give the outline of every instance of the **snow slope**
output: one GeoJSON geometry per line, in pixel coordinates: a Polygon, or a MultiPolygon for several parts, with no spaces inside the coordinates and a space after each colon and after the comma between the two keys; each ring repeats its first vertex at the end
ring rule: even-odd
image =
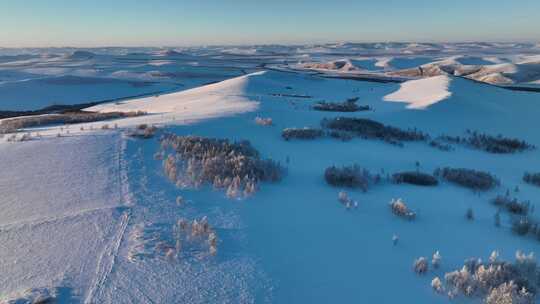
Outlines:
{"type": "Polygon", "coordinates": [[[403,102],[408,103],[408,108],[415,109],[423,109],[427,107],[451,96],[451,94],[448,90],[451,79],[448,76],[442,75],[424,79],[407,81],[401,85],[399,90],[384,97],[385,101],[403,102]]]}

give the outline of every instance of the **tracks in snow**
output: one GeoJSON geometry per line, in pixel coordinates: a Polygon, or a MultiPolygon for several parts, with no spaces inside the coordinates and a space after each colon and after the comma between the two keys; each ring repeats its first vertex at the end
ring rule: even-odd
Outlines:
{"type": "Polygon", "coordinates": [[[84,303],[94,303],[94,297],[99,296],[106,281],[114,266],[122,240],[129,222],[131,211],[128,210],[123,212],[115,234],[109,244],[105,247],[98,260],[96,272],[94,279],[89,289],[84,303]]]}
{"type": "Polygon", "coordinates": [[[102,292],[106,282],[114,267],[120,247],[130,221],[131,213],[131,208],[133,204],[132,194],[129,187],[128,170],[128,162],[125,157],[127,146],[127,139],[122,135],[120,135],[121,144],[117,154],[119,171],[120,188],[123,205],[128,208],[122,214],[116,229],[116,231],[111,240],[104,249],[98,259],[97,264],[96,273],[88,291],[84,303],[95,303],[94,298],[100,298],[102,292]]]}

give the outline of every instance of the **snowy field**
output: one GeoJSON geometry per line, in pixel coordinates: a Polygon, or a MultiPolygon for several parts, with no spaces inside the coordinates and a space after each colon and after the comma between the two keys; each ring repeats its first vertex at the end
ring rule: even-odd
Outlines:
{"type": "Polygon", "coordinates": [[[467,130],[519,139],[540,148],[540,134],[536,131],[540,112],[540,93],[510,90],[475,78],[456,74],[474,66],[477,75],[491,79],[511,79],[514,86],[540,81],[537,45],[433,44],[347,44],[316,46],[218,47],[168,50],[150,49],[36,50],[0,50],[0,111],[40,109],[53,104],[103,103],[84,110],[104,113],[144,111],[147,115],[88,123],[42,126],[21,131],[14,138],[29,134],[30,141],[12,141],[9,133],[0,138],[0,272],[0,301],[54,297],[59,303],[482,303],[482,297],[459,295],[453,300],[432,290],[432,279],[461,268],[466,258],[477,257],[487,260],[492,251],[499,251],[501,260],[513,261],[516,250],[540,253],[540,243],[535,236],[520,236],[512,231],[512,216],[500,210],[500,226],[495,225],[498,209],[490,200],[507,192],[521,201],[529,200],[530,221],[537,221],[539,187],[523,182],[524,172],[540,172],[540,152],[537,148],[506,154],[492,153],[450,141],[448,152],[429,145],[429,141],[405,141],[402,146],[377,139],[354,138],[344,141],[328,136],[307,140],[283,140],[283,128],[321,128],[321,119],[340,117],[366,118],[404,130],[415,128],[434,139],[441,135],[467,137],[467,130]],[[249,140],[262,158],[274,160],[286,168],[286,175],[278,182],[260,182],[258,192],[244,198],[229,198],[224,191],[205,184],[193,188],[176,186],[164,170],[160,137],[165,134],[192,135],[236,141],[249,140]],[[419,171],[431,174],[438,167],[468,168],[492,173],[501,183],[489,191],[474,191],[439,178],[439,185],[431,187],[392,183],[386,176],[403,171],[419,171]],[[324,179],[325,168],[357,164],[383,179],[365,190],[329,186],[324,179]],[[322,101],[340,102],[354,98],[369,110],[350,113],[315,111],[313,107],[322,101]],[[179,222],[206,222],[217,237],[217,251],[213,254],[210,236],[182,235],[179,222]],[[420,256],[430,259],[437,250],[442,257],[440,267],[420,276],[413,271],[412,262],[420,256]],[[400,198],[417,214],[414,222],[392,215],[388,202],[400,198]],[[128,136],[140,123],[158,126],[155,136],[145,139],[128,136]],[[328,77],[367,75],[394,79],[399,76],[400,82],[363,81],[328,77]],[[341,190],[359,205],[349,209],[337,200],[341,190]],[[434,75],[409,73],[420,66],[434,75]],[[255,122],[263,118],[272,118],[271,126],[255,122]]]}

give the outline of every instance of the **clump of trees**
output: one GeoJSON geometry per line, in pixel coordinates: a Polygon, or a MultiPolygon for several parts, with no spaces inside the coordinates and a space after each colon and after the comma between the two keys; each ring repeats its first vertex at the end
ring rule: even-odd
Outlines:
{"type": "Polygon", "coordinates": [[[487,172],[479,171],[470,169],[462,168],[452,168],[447,167],[443,168],[437,168],[434,173],[435,176],[439,176],[450,182],[472,189],[476,191],[486,191],[491,189],[499,185],[498,179],[494,176],[487,172]]]}
{"type": "Polygon", "coordinates": [[[172,134],[168,134],[161,137],[161,147],[165,150],[172,150],[171,154],[164,158],[163,165],[166,176],[180,187],[187,187],[196,188],[205,184],[213,185],[217,189],[223,189],[231,199],[249,196],[257,191],[259,183],[266,181],[275,182],[281,180],[285,172],[285,168],[271,159],[262,159],[257,151],[248,141],[232,142],[226,139],[219,139],[194,136],[179,136],[172,134]]]}
{"type": "Polygon", "coordinates": [[[400,198],[396,199],[392,199],[389,205],[392,212],[394,214],[397,216],[404,218],[411,221],[416,219],[416,213],[409,209],[405,202],[400,198]]]}
{"type": "Polygon", "coordinates": [[[370,106],[358,106],[356,103],[359,98],[351,98],[343,102],[327,102],[323,101],[315,103],[312,107],[315,110],[319,111],[338,112],[349,112],[366,111],[370,110],[370,106]]]}
{"type": "Polygon", "coordinates": [[[442,294],[446,292],[449,298],[455,298],[456,296],[463,295],[469,297],[482,297],[485,303],[492,304],[512,303],[529,304],[534,303],[537,291],[540,286],[540,272],[533,254],[525,254],[519,251],[516,254],[516,259],[514,263],[502,261],[498,261],[498,252],[493,252],[486,264],[480,259],[473,258],[466,260],[463,267],[459,270],[449,272],[444,275],[444,284],[439,277],[434,278],[431,284],[432,288],[438,293],[442,294]]]}
{"type": "Polygon", "coordinates": [[[452,136],[444,135],[439,137],[439,139],[449,142],[465,145],[491,153],[504,154],[519,152],[532,149],[535,149],[535,146],[526,142],[526,141],[515,138],[505,137],[501,135],[494,136],[483,133],[480,133],[476,131],[467,130],[466,135],[462,137],[458,136],[452,136]]]}
{"type": "Polygon", "coordinates": [[[197,219],[189,220],[182,218],[178,219],[172,226],[157,226],[153,224],[136,225],[130,236],[130,241],[131,245],[128,254],[128,259],[133,262],[147,258],[164,258],[171,261],[175,260],[195,254],[217,255],[218,245],[218,235],[214,228],[210,225],[207,216],[197,219]]]}
{"type": "Polygon", "coordinates": [[[404,183],[423,186],[435,186],[439,184],[437,178],[429,174],[416,171],[407,171],[405,172],[399,172],[392,175],[392,182],[399,184],[404,183]]]}
{"type": "Polygon", "coordinates": [[[343,131],[349,132],[359,137],[367,139],[379,139],[389,143],[401,146],[403,141],[426,141],[430,136],[415,129],[402,130],[396,127],[388,126],[373,120],[362,118],[340,117],[335,118],[326,118],[321,121],[322,127],[330,130],[343,131]]]}
{"type": "Polygon", "coordinates": [[[320,129],[305,127],[303,128],[287,128],[282,131],[282,137],[286,140],[296,139],[300,139],[309,140],[318,138],[323,136],[324,132],[320,129]]]}
{"type": "Polygon", "coordinates": [[[505,137],[501,135],[495,136],[488,135],[483,133],[479,133],[475,131],[471,132],[469,130],[469,136],[467,142],[472,146],[479,149],[492,153],[512,153],[524,151],[530,149],[534,149],[534,146],[522,140],[514,138],[505,137]]]}
{"type": "Polygon", "coordinates": [[[538,186],[540,186],[540,173],[532,173],[526,172],[523,177],[523,181],[530,184],[538,186]]]}
{"type": "Polygon", "coordinates": [[[366,169],[362,168],[358,165],[354,164],[355,165],[339,167],[333,166],[326,169],[324,175],[326,182],[330,185],[337,187],[359,188],[364,192],[368,190],[370,185],[374,183],[378,183],[380,181],[380,177],[377,175],[373,175],[366,169]]]}
{"type": "Polygon", "coordinates": [[[126,131],[126,135],[130,137],[145,139],[153,138],[158,129],[156,126],[149,126],[146,124],[140,124],[134,129],[126,131]]]}
{"type": "Polygon", "coordinates": [[[85,111],[77,111],[75,112],[70,112],[55,114],[50,114],[34,116],[19,117],[2,120],[0,123],[0,133],[14,133],[21,129],[35,127],[57,124],[69,124],[84,123],[100,121],[145,115],[146,113],[141,111],[131,112],[110,112],[106,113],[85,111]]]}
{"type": "Polygon", "coordinates": [[[528,214],[530,206],[530,202],[526,201],[520,203],[516,198],[512,198],[508,195],[499,195],[493,199],[492,202],[495,206],[502,208],[512,214],[525,216],[528,214]]]}

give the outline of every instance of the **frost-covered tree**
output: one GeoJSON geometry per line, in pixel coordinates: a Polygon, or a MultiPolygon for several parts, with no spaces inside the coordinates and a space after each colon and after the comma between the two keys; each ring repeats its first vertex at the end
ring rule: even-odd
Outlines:
{"type": "Polygon", "coordinates": [[[423,275],[421,274],[426,274],[429,268],[428,262],[426,258],[424,257],[420,257],[416,259],[413,264],[413,270],[418,274],[423,275]]]}
{"type": "Polygon", "coordinates": [[[410,210],[405,203],[401,198],[397,198],[399,199],[392,199],[389,205],[390,205],[391,211],[396,215],[405,218],[409,220],[414,220],[416,217],[416,213],[410,210]]]}
{"type": "Polygon", "coordinates": [[[437,251],[433,254],[432,259],[432,264],[433,268],[438,269],[440,266],[440,262],[441,264],[442,257],[439,252],[440,251],[437,251]]]}
{"type": "Polygon", "coordinates": [[[392,242],[395,247],[397,245],[399,241],[399,238],[395,233],[392,237],[392,242]]]}
{"type": "Polygon", "coordinates": [[[444,293],[444,287],[442,282],[439,277],[435,277],[431,282],[431,287],[436,291],[434,292],[440,293],[444,293]]]}

